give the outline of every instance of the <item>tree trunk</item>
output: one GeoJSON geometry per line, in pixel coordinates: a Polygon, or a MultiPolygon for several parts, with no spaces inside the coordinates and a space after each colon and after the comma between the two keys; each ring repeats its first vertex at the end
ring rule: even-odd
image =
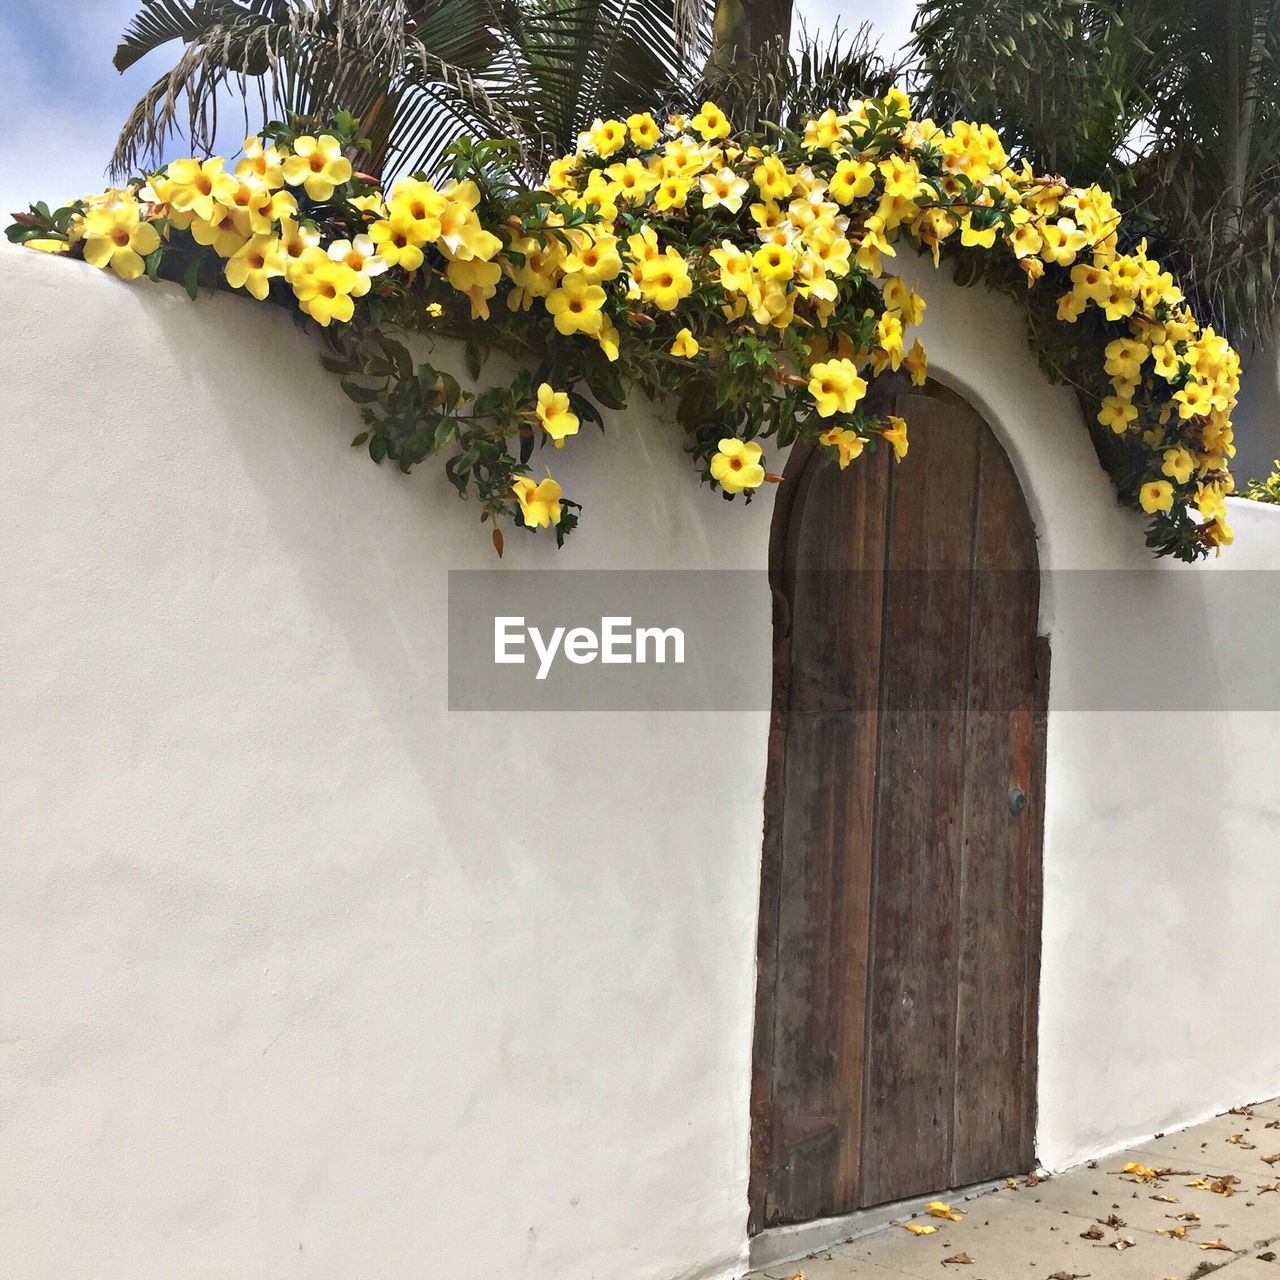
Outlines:
{"type": "Polygon", "coordinates": [[[717,0],[713,32],[713,44],[709,66],[720,71],[746,72],[754,55],[772,43],[788,44],[790,38],[793,10],[793,0],[717,0]]]}

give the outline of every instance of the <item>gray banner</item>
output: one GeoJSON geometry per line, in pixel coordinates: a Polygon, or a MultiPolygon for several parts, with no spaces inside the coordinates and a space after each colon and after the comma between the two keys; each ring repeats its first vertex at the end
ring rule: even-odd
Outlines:
{"type": "MultiPolygon", "coordinates": [[[[449,707],[458,711],[706,710],[761,711],[771,706],[774,596],[764,571],[509,571],[498,569],[449,571],[449,707]]],[[[1196,568],[1141,571],[1071,571],[1040,575],[1042,614],[1052,636],[1051,705],[1058,711],[1280,711],[1280,664],[1276,655],[1276,621],[1280,616],[1280,572],[1196,568]]],[[[964,572],[958,585],[939,572],[899,570],[886,575],[871,571],[812,571],[789,580],[786,591],[829,601],[864,600],[871,609],[886,590],[895,599],[898,621],[918,607],[923,625],[935,601],[969,599],[976,575],[964,572]]],[[[987,573],[983,591],[1018,598],[1015,574],[987,573]]],[[[890,662],[902,635],[887,635],[884,660],[890,662]]],[[[874,692],[878,682],[862,679],[852,684],[874,692]]],[[[810,608],[811,625],[822,626],[823,613],[810,608]]],[[[849,654],[850,664],[868,661],[868,655],[849,654]]]]}

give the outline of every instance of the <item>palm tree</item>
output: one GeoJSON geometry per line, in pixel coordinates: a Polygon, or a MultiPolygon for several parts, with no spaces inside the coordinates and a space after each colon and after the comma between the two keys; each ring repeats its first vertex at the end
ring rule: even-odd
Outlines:
{"type": "Polygon", "coordinates": [[[229,104],[240,102],[248,124],[251,102],[266,117],[324,120],[343,110],[355,115],[373,146],[361,165],[375,174],[439,170],[449,144],[466,135],[512,137],[522,146],[522,169],[533,175],[599,114],[650,108],[699,75],[710,47],[710,9],[699,0],[143,0],[114,57],[121,72],[159,48],[178,46],[178,57],[140,99],[123,127],[112,164],[118,175],[160,158],[166,143],[178,133],[197,151],[209,152],[229,104]]]}
{"type": "Polygon", "coordinates": [[[935,115],[987,118],[1000,128],[1008,146],[1048,172],[1062,173],[1076,183],[1098,181],[1118,193],[1129,224],[1151,237],[1156,254],[1191,286],[1197,308],[1238,342],[1275,340],[1280,303],[1280,0],[921,0],[911,46],[917,62],[918,89],[935,115]]]}

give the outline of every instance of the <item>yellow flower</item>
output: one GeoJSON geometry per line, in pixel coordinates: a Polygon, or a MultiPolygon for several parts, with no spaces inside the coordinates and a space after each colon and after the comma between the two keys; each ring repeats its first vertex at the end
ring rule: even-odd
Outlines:
{"type": "Polygon", "coordinates": [[[845,357],[829,361],[816,363],[811,367],[808,391],[814,399],[819,417],[829,417],[838,412],[853,412],[867,390],[867,383],[858,373],[853,361],[845,357]]]}
{"type": "Polygon", "coordinates": [[[451,184],[444,192],[445,206],[440,215],[439,241],[450,256],[466,259],[477,258],[488,261],[493,258],[502,247],[501,240],[482,226],[474,212],[480,198],[479,189],[472,180],[451,184]]]}
{"type": "Polygon", "coordinates": [[[1146,482],[1141,488],[1139,494],[1139,501],[1142,508],[1147,514],[1171,511],[1175,494],[1173,488],[1167,480],[1146,482]]]}
{"type": "Polygon", "coordinates": [[[926,352],[921,342],[917,338],[903,359],[902,366],[909,372],[913,386],[923,386],[927,380],[928,365],[926,352]]]}
{"type": "Polygon", "coordinates": [[[832,109],[828,109],[820,116],[806,122],[802,140],[803,147],[811,153],[818,150],[827,150],[833,153],[840,148],[844,130],[843,125],[832,109]]]}
{"type": "Polygon", "coordinates": [[[731,168],[723,167],[714,174],[703,175],[699,180],[703,193],[703,208],[708,209],[721,206],[735,214],[742,208],[742,198],[749,186],[746,180],[739,177],[731,168]]]}
{"type": "Polygon", "coordinates": [[[839,467],[843,470],[863,452],[865,442],[851,428],[831,427],[819,435],[819,441],[823,444],[833,447],[837,450],[839,467]]]}
{"type": "Polygon", "coordinates": [[[1074,323],[1084,311],[1087,301],[1086,297],[1081,293],[1073,290],[1059,297],[1056,315],[1059,320],[1068,323],[1074,323]]]}
{"type": "Polygon", "coordinates": [[[661,138],[661,130],[651,114],[646,112],[628,116],[626,123],[629,136],[632,142],[638,147],[644,149],[650,149],[656,146],[661,138]]]}
{"type": "Polygon", "coordinates": [[[620,256],[616,237],[605,232],[579,231],[573,233],[575,247],[564,260],[563,269],[566,274],[581,273],[590,283],[598,283],[612,279],[621,273],[623,264],[620,256]]]}
{"type": "Polygon", "coordinates": [[[874,181],[877,170],[873,162],[854,159],[843,159],[837,165],[828,187],[831,197],[843,205],[849,205],[856,199],[869,195],[874,187],[874,181]]]}
{"type": "Polygon", "coordinates": [[[426,223],[412,220],[406,214],[376,221],[370,225],[368,235],[378,254],[389,267],[399,267],[412,272],[422,266],[424,259],[423,247],[426,243],[426,223]]]}
{"type": "Polygon", "coordinates": [[[765,481],[765,471],[761,464],[762,450],[758,444],[731,437],[719,440],[719,450],[712,458],[710,464],[710,474],[727,493],[735,494],[758,486],[765,481]]]}
{"type": "Polygon", "coordinates": [[[214,158],[202,162],[194,159],[183,159],[170,163],[166,168],[165,187],[166,198],[171,210],[181,214],[190,214],[208,221],[213,220],[215,205],[230,197],[238,187],[237,179],[223,171],[224,159],[214,158]]]}
{"type": "Polygon", "coordinates": [[[1163,458],[1162,473],[1174,480],[1179,484],[1186,484],[1195,470],[1196,464],[1193,455],[1186,448],[1174,448],[1164,451],[1163,458]]]}
{"type": "Polygon", "coordinates": [[[120,279],[133,280],[142,275],[145,269],[144,258],[160,246],[160,238],[155,226],[141,220],[141,206],[136,203],[120,203],[89,210],[84,217],[83,257],[93,266],[103,270],[109,266],[120,279]]]}
{"type": "Polygon", "coordinates": [[[212,221],[192,216],[188,230],[197,243],[205,247],[212,247],[220,257],[229,258],[243,246],[249,238],[246,221],[237,210],[218,204],[212,221]]]}
{"type": "Polygon", "coordinates": [[[643,200],[646,195],[658,185],[661,179],[655,174],[639,159],[633,157],[623,162],[618,162],[608,168],[605,172],[617,190],[617,198],[627,202],[636,203],[643,200]]]}
{"type": "Polygon", "coordinates": [[[1199,513],[1206,519],[1220,519],[1225,517],[1225,501],[1223,491],[1215,484],[1202,484],[1197,486],[1194,500],[1199,513]]]}
{"type": "Polygon", "coordinates": [[[752,265],[762,279],[768,281],[785,281],[793,277],[795,270],[795,256],[792,250],[786,246],[774,244],[766,244],[756,251],[752,258],[752,265]]]}
{"type": "Polygon", "coordinates": [[[527,477],[518,477],[513,484],[512,490],[519,502],[524,524],[529,527],[557,525],[561,518],[562,487],[549,476],[537,483],[527,477]]]}
{"type": "Polygon", "coordinates": [[[602,310],[606,295],[599,285],[590,283],[581,272],[564,277],[559,287],[551,292],[545,300],[545,307],[553,317],[557,331],[565,335],[582,332],[594,337],[599,332],[602,322],[602,310]]]}
{"type": "Polygon", "coordinates": [[[1068,267],[1087,243],[1087,237],[1084,232],[1079,230],[1073,221],[1064,218],[1055,223],[1046,224],[1041,230],[1043,241],[1041,256],[1045,261],[1068,267]]]}
{"type": "Polygon", "coordinates": [[[669,177],[660,182],[657,188],[653,204],[654,210],[663,211],[683,208],[686,203],[690,184],[685,178],[669,177]]]}
{"type": "Polygon", "coordinates": [[[270,279],[285,276],[288,260],[277,236],[271,235],[256,235],[227,260],[224,270],[227,281],[234,288],[244,288],[260,302],[268,297],[270,279]]]}
{"type": "Polygon", "coordinates": [[[537,395],[536,414],[546,432],[553,440],[557,448],[563,447],[564,438],[578,433],[580,425],[579,417],[569,409],[569,393],[556,391],[545,381],[538,388],[537,395]]]}
{"type": "Polygon", "coordinates": [[[1178,402],[1178,415],[1182,420],[1209,413],[1211,406],[1211,391],[1204,383],[1189,382],[1174,394],[1174,400],[1178,402]]]}
{"type": "Polygon", "coordinates": [[[692,128],[698,132],[704,141],[712,141],[730,136],[731,126],[723,111],[715,104],[706,101],[691,122],[692,128]]]}
{"type": "Polygon", "coordinates": [[[794,186],[793,180],[782,161],[775,155],[765,156],[753,173],[753,179],[763,199],[767,201],[780,201],[790,196],[794,186]]]}
{"type": "Polygon", "coordinates": [[[343,155],[340,141],[331,135],[302,135],[295,140],[292,154],[285,159],[282,170],[285,181],[291,186],[302,186],[310,198],[317,201],[325,201],[331,198],[336,188],[349,180],[352,175],[352,163],[343,155]]]}
{"type": "Polygon", "coordinates": [[[1220,551],[1221,546],[1233,544],[1234,534],[1232,529],[1222,518],[1218,517],[1208,521],[1199,530],[1201,540],[1208,546],[1214,547],[1220,551]]]}
{"type": "Polygon", "coordinates": [[[267,188],[273,190],[283,185],[282,167],[285,154],[274,146],[267,146],[257,135],[244,139],[241,156],[235,167],[234,173],[237,178],[254,178],[267,188]]]}
{"type": "Polygon", "coordinates": [[[387,207],[387,216],[393,220],[402,219],[416,225],[414,243],[421,245],[435,241],[441,235],[441,221],[449,202],[430,182],[409,178],[404,178],[397,181],[392,188],[387,207]]]}
{"type": "Polygon", "coordinates": [[[600,157],[606,158],[620,150],[626,145],[628,138],[628,126],[621,121],[615,120],[603,121],[597,118],[587,135],[591,146],[600,157]]]}
{"type": "Polygon", "coordinates": [[[386,260],[378,254],[377,247],[369,235],[358,235],[352,240],[336,240],[328,246],[327,255],[331,260],[343,263],[357,273],[359,280],[353,292],[356,297],[363,296],[369,292],[373,278],[385,272],[389,268],[386,260]]]}
{"type": "Polygon", "coordinates": [[[1104,398],[1097,419],[1099,423],[1110,428],[1116,435],[1123,435],[1131,423],[1135,421],[1138,415],[1137,407],[1122,397],[1112,395],[1104,398]]]}
{"type": "Polygon", "coordinates": [[[603,315],[600,330],[595,336],[598,344],[608,360],[612,362],[618,360],[620,352],[620,336],[616,327],[613,322],[607,315],[603,315]]]}
{"type": "Polygon", "coordinates": [[[886,307],[901,314],[902,325],[920,325],[926,305],[923,298],[898,277],[887,277],[883,289],[883,296],[886,307]]]}
{"type": "Polygon", "coordinates": [[[700,345],[688,327],[683,327],[678,332],[670,348],[670,354],[679,357],[692,358],[700,352],[700,345]]]}
{"type": "Polygon", "coordinates": [[[1026,221],[1016,227],[1009,241],[1016,257],[1021,260],[1031,255],[1038,255],[1043,246],[1043,237],[1032,221],[1026,221]]]}
{"type": "Polygon", "coordinates": [[[907,433],[907,425],[904,419],[895,415],[887,415],[887,421],[891,424],[889,429],[881,431],[883,439],[890,444],[894,451],[896,460],[900,462],[908,453],[909,445],[907,433]]]}
{"type": "Polygon", "coordinates": [[[693,290],[687,263],[677,250],[669,247],[663,254],[640,265],[638,283],[641,295],[664,311],[674,310],[678,303],[693,290]]]}
{"type": "Polygon", "coordinates": [[[353,293],[358,283],[358,274],[343,264],[332,261],[321,249],[313,249],[295,267],[291,280],[296,297],[302,309],[325,328],[334,320],[345,323],[354,315],[353,293]]]}
{"type": "Polygon", "coordinates": [[[879,169],[885,180],[884,189],[886,196],[913,200],[920,188],[920,170],[914,162],[895,155],[880,162],[879,169]]]}
{"type": "Polygon", "coordinates": [[[1104,352],[1105,361],[1104,368],[1107,374],[1129,379],[1138,379],[1140,370],[1149,353],[1149,347],[1133,338],[1121,338],[1108,343],[1104,352]]]}
{"type": "MultiPolygon", "coordinates": [[[[901,356],[903,349],[903,321],[896,311],[887,310],[881,314],[876,327],[876,339],[879,346],[888,354],[901,356]]],[[[896,369],[900,363],[900,358],[894,368],[896,369]]]]}
{"type": "Polygon", "coordinates": [[[872,215],[865,220],[863,235],[855,256],[856,264],[874,278],[882,274],[881,255],[893,257],[896,253],[886,236],[886,221],[879,215],[872,215]]]}
{"type": "Polygon", "coordinates": [[[495,295],[502,272],[501,264],[475,259],[454,259],[449,262],[445,273],[448,280],[455,290],[468,296],[471,306],[471,319],[488,319],[490,314],[487,301],[495,295]]]}
{"type": "Polygon", "coordinates": [[[291,218],[281,220],[279,240],[287,258],[287,272],[291,274],[294,269],[304,258],[311,249],[318,247],[320,239],[320,232],[313,224],[301,224],[291,218]]]}
{"type": "Polygon", "coordinates": [[[54,254],[67,253],[71,247],[67,240],[52,238],[37,238],[23,241],[24,247],[42,252],[54,254]]]}
{"type": "Polygon", "coordinates": [[[997,224],[980,229],[974,227],[972,223],[972,213],[967,211],[961,220],[961,245],[967,247],[993,248],[999,228],[997,224]]]}

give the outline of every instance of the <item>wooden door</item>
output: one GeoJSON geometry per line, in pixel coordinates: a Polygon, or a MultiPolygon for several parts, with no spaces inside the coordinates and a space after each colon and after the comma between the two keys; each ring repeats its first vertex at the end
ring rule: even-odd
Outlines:
{"type": "Polygon", "coordinates": [[[771,565],[775,603],[775,687],[767,789],[752,1119],[751,1229],[819,1218],[1028,1169],[1033,1158],[1044,724],[1048,651],[1037,638],[1038,572],[1034,532],[1015,473],[988,425],[958,396],[933,385],[884,389],[875,410],[900,414],[909,422],[911,450],[900,465],[881,450],[841,472],[813,450],[793,450],[774,523],[771,565]]]}

